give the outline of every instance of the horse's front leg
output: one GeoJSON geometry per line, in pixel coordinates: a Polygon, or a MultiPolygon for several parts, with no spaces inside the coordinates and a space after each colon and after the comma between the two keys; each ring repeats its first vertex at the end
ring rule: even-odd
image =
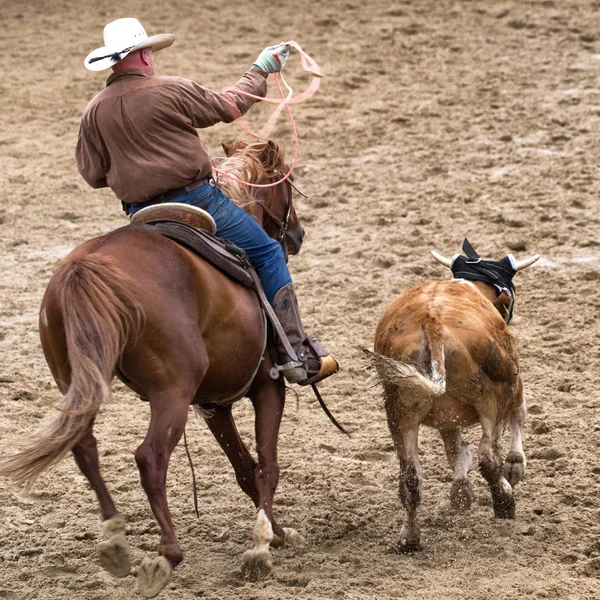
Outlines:
{"type": "Polygon", "coordinates": [[[272,568],[272,561],[269,547],[274,538],[272,522],[273,500],[278,481],[279,471],[277,459],[277,441],[285,400],[285,389],[282,379],[275,381],[269,377],[267,369],[262,367],[249,393],[255,409],[255,432],[258,463],[254,476],[258,499],[257,505],[258,511],[257,521],[253,529],[254,548],[245,552],[242,558],[243,562],[242,569],[243,575],[254,581],[267,576],[272,568]]]}
{"type": "MultiPolygon", "coordinates": [[[[241,489],[250,497],[254,504],[258,509],[260,500],[256,482],[256,474],[257,464],[239,434],[232,415],[232,405],[225,406],[217,405],[208,405],[204,407],[209,411],[209,416],[205,417],[206,423],[233,466],[237,481],[241,489]]],[[[300,536],[293,529],[280,527],[272,517],[271,522],[274,535],[272,545],[276,547],[286,544],[295,545],[302,541],[300,536]]]]}
{"type": "Polygon", "coordinates": [[[151,408],[151,420],[145,440],[135,452],[135,458],[139,468],[142,485],[146,493],[152,510],[161,530],[161,535],[158,558],[151,560],[145,557],[138,572],[138,581],[140,592],[147,598],[155,597],[169,582],[172,570],[183,560],[183,553],[177,540],[167,501],[166,488],[166,481],[168,465],[171,454],[182,436],[187,419],[189,403],[185,397],[174,391],[170,393],[160,393],[148,394],[151,408]]]}

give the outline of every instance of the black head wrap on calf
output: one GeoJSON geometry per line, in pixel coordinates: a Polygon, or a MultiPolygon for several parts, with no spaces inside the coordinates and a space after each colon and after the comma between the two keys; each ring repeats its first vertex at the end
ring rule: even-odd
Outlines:
{"type": "Polygon", "coordinates": [[[506,291],[510,296],[512,301],[507,315],[504,320],[509,323],[512,318],[513,308],[515,293],[515,289],[512,279],[517,272],[509,256],[504,257],[499,261],[482,260],[465,237],[463,245],[463,250],[467,256],[456,255],[452,261],[451,268],[454,278],[475,281],[481,281],[495,286],[497,296],[506,291]]]}

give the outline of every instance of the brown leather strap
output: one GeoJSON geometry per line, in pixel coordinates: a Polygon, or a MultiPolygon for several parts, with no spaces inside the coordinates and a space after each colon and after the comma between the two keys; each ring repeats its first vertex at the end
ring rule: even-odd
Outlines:
{"type": "Polygon", "coordinates": [[[286,352],[292,361],[298,361],[298,357],[295,351],[292,347],[271,305],[268,301],[265,295],[259,278],[255,270],[251,268],[250,272],[255,282],[257,294],[265,312],[269,318],[279,337],[286,352]]]}
{"type": "Polygon", "coordinates": [[[334,425],[343,433],[350,437],[350,435],[339,423],[332,414],[329,410],[324,401],[318,389],[315,384],[311,384],[313,391],[321,406],[325,413],[334,425]]]}

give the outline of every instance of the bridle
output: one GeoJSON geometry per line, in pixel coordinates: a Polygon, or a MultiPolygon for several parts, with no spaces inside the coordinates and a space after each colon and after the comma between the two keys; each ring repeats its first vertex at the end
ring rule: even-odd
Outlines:
{"type": "MultiPolygon", "coordinates": [[[[268,201],[264,200],[256,200],[254,201],[271,219],[279,229],[277,237],[275,238],[281,245],[287,258],[287,246],[285,242],[285,238],[289,227],[289,223],[293,206],[292,205],[292,196],[291,189],[287,197],[283,218],[279,218],[268,205],[268,201]]],[[[285,175],[277,171],[271,175],[267,177],[270,179],[274,179],[280,183],[286,182],[285,175]]],[[[271,194],[276,193],[277,187],[276,185],[275,187],[271,188],[271,194]]],[[[287,181],[289,182],[291,176],[287,181]]]]}

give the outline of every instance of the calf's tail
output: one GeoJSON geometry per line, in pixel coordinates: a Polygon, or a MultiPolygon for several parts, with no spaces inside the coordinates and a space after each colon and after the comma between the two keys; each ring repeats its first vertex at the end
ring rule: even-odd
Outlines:
{"type": "Polygon", "coordinates": [[[376,368],[382,382],[396,386],[400,391],[419,396],[429,398],[442,395],[446,390],[445,352],[444,348],[442,326],[437,313],[431,312],[423,319],[422,330],[423,334],[422,349],[423,366],[410,363],[365,350],[372,363],[376,368]]]}

